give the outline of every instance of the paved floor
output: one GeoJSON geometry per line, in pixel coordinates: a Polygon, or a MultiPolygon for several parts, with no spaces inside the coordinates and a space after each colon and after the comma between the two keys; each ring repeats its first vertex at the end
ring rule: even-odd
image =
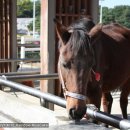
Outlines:
{"type": "MultiPolygon", "coordinates": [[[[101,126],[93,124],[85,120],[81,120],[80,124],[75,125],[74,121],[72,121],[68,119],[66,110],[60,107],[56,106],[55,105],[55,110],[54,112],[42,107],[40,107],[39,99],[21,92],[16,92],[15,94],[10,92],[6,93],[4,93],[0,91],[1,98],[0,99],[0,105],[1,103],[0,112],[0,125],[1,127],[1,123],[42,123],[47,122],[49,123],[49,127],[43,129],[47,130],[69,130],[67,129],[80,130],[78,129],[87,130],[89,129],[94,130],[109,130],[101,126]]],[[[32,128],[29,130],[38,130],[44,128],[32,128]]],[[[11,128],[11,130],[16,130],[19,128],[11,128]]],[[[27,130],[29,129],[21,128],[19,129],[22,130],[27,130]]],[[[9,128],[5,128],[4,130],[10,130],[9,128]]]]}
{"type": "MultiPolygon", "coordinates": [[[[55,106],[55,111],[54,111],[56,119],[58,120],[60,125],[59,126],[51,127],[50,126],[50,130],[52,130],[54,127],[54,130],[62,130],[61,128],[63,128],[62,126],[64,126],[64,128],[63,130],[66,130],[70,128],[71,126],[67,125],[68,122],[70,122],[67,116],[67,113],[65,109],[56,105],[55,106]]],[[[28,101],[36,105],[40,105],[40,101],[39,98],[36,98],[27,94],[20,92],[16,92],[15,94],[13,93],[9,93],[14,96],[18,95],[17,96],[17,98],[27,101],[28,101]]],[[[112,115],[113,113],[116,117],[117,116],[121,117],[121,111],[119,105],[119,98],[120,94],[117,92],[112,94],[114,99],[113,105],[112,108],[112,115]]],[[[129,97],[128,113],[129,118],[130,120],[130,99],[129,97]]],[[[0,115],[0,120],[4,120],[8,122],[9,120],[7,119],[5,119],[7,118],[3,116],[1,117],[0,115]]],[[[74,125],[73,127],[72,125],[73,130],[77,130],[78,127],[79,129],[83,127],[81,126],[76,126],[76,129],[74,129],[74,125]]],[[[95,126],[91,126],[92,130],[94,128],[96,130],[95,126]]],[[[85,127],[83,126],[84,128],[89,129],[90,126],[85,127]]],[[[110,127],[111,129],[116,130],[117,130],[117,129],[110,127]]],[[[99,128],[102,130],[103,130],[103,128],[99,128]]],[[[1,112],[0,114],[1,116],[1,112]]]]}
{"type": "MultiPolygon", "coordinates": [[[[114,100],[113,101],[112,112],[111,113],[116,116],[121,117],[122,117],[120,106],[119,102],[120,94],[119,92],[116,92],[112,93],[112,95],[114,100]]],[[[130,121],[130,97],[129,95],[128,102],[129,103],[127,108],[128,112],[128,118],[130,121]]],[[[62,109],[64,109],[56,106],[56,110],[57,114],[60,113],[62,113],[62,109]]],[[[113,129],[114,130],[119,130],[110,126],[109,128],[113,129]]],[[[102,108],[101,109],[102,111],[102,108]]]]}
{"type": "MultiPolygon", "coordinates": [[[[111,114],[116,115],[114,116],[122,117],[120,106],[120,101],[119,100],[120,96],[120,92],[113,92],[112,95],[114,100],[113,101],[112,110],[111,114]]],[[[128,105],[127,109],[128,113],[128,120],[130,120],[130,95],[128,98],[128,105]]],[[[118,130],[114,128],[113,128],[113,130],[118,130]]],[[[110,128],[111,128],[111,127],[110,126],[110,128]]]]}
{"type": "MultiPolygon", "coordinates": [[[[116,115],[117,116],[122,117],[120,106],[120,100],[119,102],[120,94],[119,92],[115,92],[113,93],[112,94],[112,95],[114,99],[113,105],[112,108],[112,114],[116,115]]],[[[128,108],[127,106],[128,114],[128,118],[130,121],[130,95],[128,98],[128,108]]]]}

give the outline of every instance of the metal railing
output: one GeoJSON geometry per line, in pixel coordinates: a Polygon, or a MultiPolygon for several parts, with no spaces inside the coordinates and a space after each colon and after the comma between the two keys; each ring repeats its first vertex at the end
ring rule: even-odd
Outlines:
{"type": "Polygon", "coordinates": [[[18,45],[18,46],[21,47],[21,51],[20,51],[20,58],[22,59],[22,58],[25,58],[25,53],[26,53],[26,51],[39,51],[40,52],[40,45],[39,46],[36,45],[37,46],[33,45],[32,46],[30,45],[31,48],[26,48],[27,46],[30,46],[26,44],[28,42],[39,42],[40,43],[40,39],[26,38],[23,36],[21,37],[21,46],[18,45]],[[35,47],[37,47],[36,49],[35,47]],[[33,48],[32,48],[33,47],[33,48]]]}
{"type": "Polygon", "coordinates": [[[130,130],[130,121],[125,119],[120,118],[112,115],[110,115],[104,112],[99,111],[95,106],[90,104],[91,105],[87,105],[86,108],[86,114],[92,118],[104,123],[108,125],[110,125],[121,130],[130,130]]]}
{"type": "Polygon", "coordinates": [[[67,106],[66,105],[66,101],[59,97],[49,93],[42,92],[33,88],[29,87],[28,86],[13,82],[13,81],[6,80],[4,77],[0,77],[0,84],[4,86],[7,86],[11,88],[16,89],[28,94],[32,95],[36,97],[45,99],[47,101],[63,107],[67,106]]]}
{"type": "Polygon", "coordinates": [[[24,72],[25,71],[21,72],[14,72],[4,73],[0,73],[0,76],[4,75],[7,76],[11,76],[16,75],[14,76],[18,75],[16,76],[21,75],[29,75],[40,74],[40,71],[26,72],[28,71],[24,72]]]}
{"type": "Polygon", "coordinates": [[[25,47],[32,47],[30,48],[35,47],[40,47],[40,45],[34,44],[19,44],[16,46],[20,47],[24,46],[25,47]]]}
{"type": "Polygon", "coordinates": [[[28,58],[30,59],[27,58],[23,58],[25,59],[0,59],[0,63],[14,62],[22,62],[20,61],[25,62],[40,62],[40,59],[28,58]]]}
{"type": "Polygon", "coordinates": [[[43,75],[39,74],[31,75],[15,75],[11,76],[1,75],[3,76],[7,79],[9,80],[16,81],[21,81],[34,80],[44,80],[42,79],[46,80],[53,79],[58,79],[58,74],[56,73],[52,73],[54,74],[49,74],[43,75]]]}
{"type": "MultiPolygon", "coordinates": [[[[49,93],[42,92],[38,90],[34,89],[24,85],[10,81],[3,77],[0,77],[0,84],[6,86],[19,90],[23,92],[34,96],[40,98],[42,98],[47,101],[60,106],[66,108],[66,101],[62,98],[49,93]]],[[[93,105],[87,105],[86,108],[86,114],[92,118],[107,124],[116,127],[114,128],[118,128],[122,130],[130,130],[130,121],[124,119],[111,115],[108,114],[100,111],[93,105]]]]}

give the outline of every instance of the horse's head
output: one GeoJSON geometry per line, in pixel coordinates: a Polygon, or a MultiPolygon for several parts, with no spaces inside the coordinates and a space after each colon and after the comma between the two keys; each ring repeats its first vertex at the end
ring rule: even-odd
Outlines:
{"type": "Polygon", "coordinates": [[[81,119],[84,115],[86,111],[86,104],[87,98],[86,94],[87,90],[87,85],[89,78],[90,80],[91,69],[94,63],[94,57],[92,48],[90,42],[90,38],[88,34],[87,33],[86,29],[80,27],[74,26],[76,27],[67,28],[58,22],[56,22],[56,29],[59,40],[59,50],[60,56],[59,54],[58,69],[59,77],[62,84],[63,89],[67,102],[67,110],[71,118],[77,120],[81,119]]]}

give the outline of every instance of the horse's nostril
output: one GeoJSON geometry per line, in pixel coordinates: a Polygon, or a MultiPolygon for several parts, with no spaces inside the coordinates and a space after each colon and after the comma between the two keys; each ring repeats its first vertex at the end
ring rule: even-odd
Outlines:
{"type": "Polygon", "coordinates": [[[69,114],[72,119],[76,118],[75,117],[75,110],[76,109],[72,108],[69,110],[69,114]]]}
{"type": "Polygon", "coordinates": [[[70,119],[77,120],[83,119],[82,118],[85,114],[86,109],[81,108],[81,109],[76,110],[75,108],[71,108],[69,111],[69,113],[70,119]]]}
{"type": "Polygon", "coordinates": [[[69,112],[70,115],[74,115],[74,110],[76,109],[72,108],[71,108],[69,112]]]}

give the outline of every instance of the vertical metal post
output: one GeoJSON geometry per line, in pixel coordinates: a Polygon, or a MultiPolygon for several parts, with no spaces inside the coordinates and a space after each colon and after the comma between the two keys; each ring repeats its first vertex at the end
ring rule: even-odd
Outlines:
{"type": "Polygon", "coordinates": [[[103,9],[103,5],[102,4],[103,0],[100,0],[100,21],[98,22],[102,23],[102,17],[103,9]]]}
{"type": "MultiPolygon", "coordinates": [[[[20,58],[23,59],[25,58],[25,47],[23,46],[21,46],[21,54],[20,58]]],[[[25,44],[25,39],[23,35],[21,38],[21,44],[25,44]]]]}
{"type": "Polygon", "coordinates": [[[100,5],[100,21],[98,22],[102,23],[102,5],[100,5]]]}
{"type": "Polygon", "coordinates": [[[35,38],[35,18],[36,20],[35,16],[36,12],[35,14],[36,10],[36,2],[37,1],[33,0],[33,38],[35,38]]]}

